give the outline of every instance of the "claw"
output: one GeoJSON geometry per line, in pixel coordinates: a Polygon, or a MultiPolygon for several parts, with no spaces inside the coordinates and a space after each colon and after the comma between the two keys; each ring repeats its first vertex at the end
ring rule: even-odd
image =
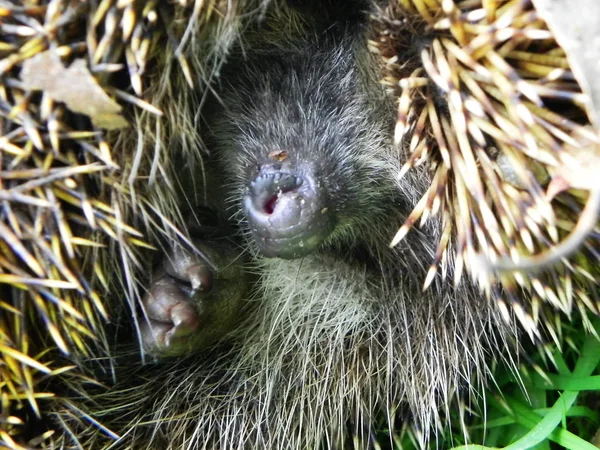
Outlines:
{"type": "Polygon", "coordinates": [[[200,261],[197,255],[186,252],[180,248],[174,249],[172,257],[168,259],[165,265],[165,269],[168,274],[177,279],[190,283],[194,293],[199,290],[203,292],[207,292],[211,290],[213,285],[213,276],[212,271],[205,262],[200,261]]]}
{"type": "Polygon", "coordinates": [[[208,292],[212,290],[214,279],[213,275],[211,270],[204,265],[199,264],[189,267],[185,272],[185,274],[191,283],[192,289],[194,293],[198,291],[204,292],[208,292]]]}

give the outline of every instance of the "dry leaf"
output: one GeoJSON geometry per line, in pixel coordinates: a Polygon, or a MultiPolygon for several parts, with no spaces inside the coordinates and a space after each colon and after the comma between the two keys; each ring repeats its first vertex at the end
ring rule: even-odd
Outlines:
{"type": "Polygon", "coordinates": [[[58,56],[47,50],[25,61],[21,71],[21,79],[27,89],[34,90],[42,90],[54,100],[64,102],[68,108],[74,112],[83,114],[88,116],[97,127],[108,129],[126,128],[127,122],[120,113],[122,109],[120,105],[110,98],[98,84],[88,69],[84,59],[76,59],[69,68],[64,67],[58,56]]]}
{"type": "Polygon", "coordinates": [[[533,0],[533,4],[540,15],[545,20],[557,41],[565,51],[573,72],[584,92],[590,96],[592,104],[588,106],[588,114],[596,127],[600,127],[600,66],[598,62],[600,58],[600,36],[598,32],[600,25],[600,2],[596,0],[581,0],[574,2],[567,0],[533,0]]]}

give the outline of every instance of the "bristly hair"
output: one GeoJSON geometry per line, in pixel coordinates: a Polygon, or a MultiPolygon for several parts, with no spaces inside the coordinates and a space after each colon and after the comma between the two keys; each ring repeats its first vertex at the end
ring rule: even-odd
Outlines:
{"type": "MultiPolygon", "coordinates": [[[[175,239],[189,243],[182,210],[197,199],[182,199],[177,153],[198,173],[193,195],[201,196],[206,148],[199,132],[201,108],[221,70],[226,56],[249,21],[256,25],[240,48],[257,49],[257,43],[291,45],[309,23],[354,22],[364,2],[326,2],[294,1],[302,14],[294,14],[283,0],[201,1],[114,1],[82,2],[57,0],[41,6],[1,5],[3,42],[0,46],[0,157],[1,167],[0,262],[0,367],[3,401],[0,417],[0,443],[11,448],[174,448],[323,447],[376,445],[375,427],[392,431],[401,423],[416,423],[423,447],[441,425],[453,394],[464,389],[476,396],[491,361],[514,339],[514,312],[534,335],[539,321],[551,326],[545,306],[570,312],[574,303],[581,313],[598,312],[597,282],[599,275],[597,231],[567,263],[536,277],[503,271],[497,278],[505,285],[500,310],[465,283],[453,290],[436,273],[438,261],[448,278],[459,277],[465,264],[473,274],[476,261],[515,268],[515,255],[544,255],[579,230],[593,190],[568,175],[581,175],[581,148],[597,156],[598,143],[579,104],[585,100],[573,79],[565,56],[527,0],[450,1],[394,0],[373,15],[374,47],[384,58],[385,81],[400,101],[396,149],[382,159],[387,181],[401,173],[400,181],[380,192],[349,186],[364,195],[365,207],[378,208],[378,194],[400,190],[378,213],[368,214],[341,231],[329,246],[340,258],[319,254],[287,264],[258,259],[250,270],[263,277],[246,324],[222,347],[206,354],[150,365],[135,344],[110,346],[106,320],[137,327],[138,301],[149,274],[148,242],[168,247],[175,239]],[[129,127],[109,133],[47,93],[30,92],[20,75],[24,64],[51,49],[65,65],[81,58],[102,91],[121,105],[129,127]],[[432,219],[422,230],[412,230],[393,252],[386,247],[396,222],[407,220],[401,236],[420,218],[429,218],[443,210],[441,229],[432,219]],[[280,22],[270,30],[263,20],[267,5],[280,22]],[[371,262],[359,271],[349,263],[359,252],[371,262]],[[368,238],[345,255],[343,243],[363,239],[368,238]],[[522,290],[533,296],[531,303],[522,302],[522,290]],[[427,261],[434,261],[427,278],[427,261]]],[[[355,57],[359,71],[371,72],[373,59],[342,39],[333,57],[339,72],[355,57]]],[[[360,102],[345,99],[360,120],[360,110],[378,108],[384,123],[389,109],[371,86],[360,102]]],[[[365,127],[363,137],[353,136],[370,152],[378,152],[389,130],[365,127]]],[[[116,329],[129,341],[135,331],[116,329]]],[[[232,205],[240,188],[232,185],[232,205]]]]}
{"type": "Polygon", "coordinates": [[[589,166],[598,168],[600,141],[583,108],[588,100],[576,82],[565,54],[528,0],[444,1],[438,5],[418,0],[392,0],[372,14],[371,48],[383,62],[382,81],[398,104],[395,138],[397,145],[408,148],[411,154],[399,176],[405,176],[414,166],[426,167],[432,175],[432,184],[392,241],[396,245],[415,223],[440,215],[444,230],[426,285],[435,277],[440,262],[448,251],[456,251],[456,282],[465,267],[475,281],[489,293],[499,281],[504,290],[497,298],[505,315],[512,308],[529,334],[540,337],[540,323],[559,341],[552,317],[556,310],[570,314],[575,304],[589,330],[588,313],[598,314],[600,304],[597,297],[599,271],[597,214],[600,195],[588,173],[589,166]]]}
{"type": "MultiPolygon", "coordinates": [[[[238,211],[245,186],[239,175],[258,162],[260,154],[284,145],[302,158],[315,158],[339,197],[341,227],[323,249],[300,260],[262,259],[255,254],[251,270],[259,278],[243,324],[226,339],[228,343],[211,351],[155,365],[136,366],[123,355],[123,367],[117,362],[117,386],[96,395],[82,407],[121,436],[119,444],[131,448],[316,448],[375,447],[379,439],[390,441],[396,428],[411,423],[425,445],[443,426],[455,395],[476,396],[488,377],[489,361],[507,356],[516,334],[503,321],[495,304],[486,300],[467,282],[456,288],[444,285],[438,277],[424,293],[421,288],[441,230],[434,223],[413,232],[394,250],[388,246],[398,220],[405,219],[430,181],[425,171],[415,171],[399,182],[394,178],[407,154],[391,145],[393,118],[373,71],[372,58],[364,42],[364,30],[341,26],[328,27],[326,33],[289,33],[289,24],[282,24],[283,37],[273,40],[278,24],[262,24],[271,34],[247,36],[240,52],[233,52],[221,73],[221,109],[205,110],[210,128],[209,148],[221,158],[221,171],[231,177],[225,191],[243,234],[245,225],[238,211]],[[383,438],[377,430],[390,430],[383,438]]],[[[101,439],[89,429],[78,434],[101,439]]],[[[275,21],[291,16],[278,11],[275,21]]]]}
{"type": "Polygon", "coordinates": [[[192,87],[205,92],[245,21],[260,14],[267,1],[211,2],[184,0],[168,6],[165,2],[138,0],[119,2],[108,0],[92,2],[62,0],[32,4],[1,2],[2,42],[0,49],[0,149],[2,210],[0,214],[0,278],[2,299],[0,321],[0,380],[3,396],[0,418],[0,442],[10,448],[65,445],[63,439],[78,441],[65,422],[45,420],[53,413],[89,417],[62,394],[73,392],[84,397],[93,378],[83,367],[83,359],[105,358],[110,351],[105,329],[108,320],[118,321],[121,315],[136,316],[138,291],[148,274],[148,245],[168,236],[172,239],[183,226],[177,199],[172,155],[177,149],[200,161],[196,127],[189,97],[192,87]],[[73,100],[72,84],[83,85],[87,88],[73,100]],[[102,116],[100,104],[108,105],[112,121],[102,116]],[[39,60],[49,64],[40,71],[39,60]],[[65,425],[65,433],[52,433],[65,425]]]}

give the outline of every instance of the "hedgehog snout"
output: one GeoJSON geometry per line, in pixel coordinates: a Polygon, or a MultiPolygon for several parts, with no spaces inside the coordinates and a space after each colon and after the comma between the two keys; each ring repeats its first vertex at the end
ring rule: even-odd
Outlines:
{"type": "Polygon", "coordinates": [[[310,173],[279,165],[269,165],[261,168],[258,174],[249,184],[247,193],[244,199],[243,206],[251,232],[262,254],[269,257],[279,257],[289,259],[299,258],[314,251],[329,235],[334,227],[334,220],[331,210],[327,205],[328,201],[327,193],[318,184],[310,173]]]}

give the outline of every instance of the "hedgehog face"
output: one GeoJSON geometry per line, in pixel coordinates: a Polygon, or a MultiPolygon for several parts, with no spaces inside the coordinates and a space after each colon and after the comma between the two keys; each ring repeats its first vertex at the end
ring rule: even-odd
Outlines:
{"type": "Polygon", "coordinates": [[[375,217],[381,217],[382,207],[398,188],[393,183],[392,171],[397,165],[384,138],[390,134],[375,117],[382,114],[381,104],[376,110],[364,85],[364,77],[353,59],[342,56],[341,47],[344,43],[332,41],[319,42],[320,51],[300,52],[296,48],[273,59],[267,49],[260,49],[261,57],[253,56],[252,61],[261,61],[261,68],[246,64],[243,71],[225,73],[224,78],[236,89],[225,89],[220,93],[224,111],[211,126],[216,132],[215,136],[229,137],[213,144],[219,149],[223,169],[229,181],[228,191],[232,192],[231,208],[262,254],[269,257],[298,258],[355,235],[358,227],[371,227],[375,217]]]}

